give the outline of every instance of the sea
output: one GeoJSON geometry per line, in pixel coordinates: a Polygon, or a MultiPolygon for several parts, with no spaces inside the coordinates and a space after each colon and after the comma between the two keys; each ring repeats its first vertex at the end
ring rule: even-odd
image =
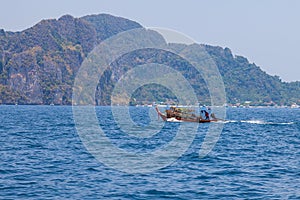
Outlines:
{"type": "MultiPolygon", "coordinates": [[[[130,107],[126,116],[120,121],[116,120],[113,113],[118,113],[118,107],[113,112],[111,107],[98,107],[94,108],[100,132],[94,131],[94,135],[102,133],[102,137],[96,137],[89,138],[90,144],[86,140],[93,131],[92,127],[78,127],[81,123],[75,120],[74,111],[71,106],[15,106],[1,105],[0,110],[0,199],[138,199],[183,199],[300,199],[300,109],[282,108],[226,108],[226,121],[222,121],[222,129],[216,134],[217,138],[214,144],[210,144],[210,151],[204,156],[198,156],[212,124],[197,124],[197,129],[179,129],[184,123],[178,123],[164,122],[156,116],[151,118],[154,108],[148,107],[130,107]],[[189,137],[183,138],[169,146],[181,134],[189,137]],[[154,155],[165,152],[170,148],[169,154],[159,155],[152,159],[154,155]],[[144,157],[138,157],[137,162],[133,159],[136,155],[148,155],[144,157]],[[105,138],[109,143],[94,142],[105,138]],[[133,127],[126,127],[127,122],[134,123],[133,127]]],[[[82,118],[86,125],[89,119],[82,118]]]]}

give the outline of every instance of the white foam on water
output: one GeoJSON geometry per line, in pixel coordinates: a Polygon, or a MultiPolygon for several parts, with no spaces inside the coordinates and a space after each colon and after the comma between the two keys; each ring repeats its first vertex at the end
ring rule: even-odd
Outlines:
{"type": "Polygon", "coordinates": [[[266,124],[268,123],[261,120],[241,120],[242,123],[246,123],[255,124],[266,124]]]}
{"type": "Polygon", "coordinates": [[[266,122],[262,120],[241,120],[241,123],[248,123],[253,124],[268,125],[290,125],[295,123],[293,122],[266,122]]]}

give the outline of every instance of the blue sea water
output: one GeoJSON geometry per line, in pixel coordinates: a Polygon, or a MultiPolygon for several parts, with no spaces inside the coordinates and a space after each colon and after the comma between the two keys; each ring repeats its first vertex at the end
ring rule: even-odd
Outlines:
{"type": "MultiPolygon", "coordinates": [[[[0,106],[0,199],[300,199],[300,109],[276,108],[227,108],[227,119],[220,137],[212,151],[205,158],[200,158],[198,153],[208,128],[209,124],[200,124],[196,137],[185,153],[169,166],[147,173],[132,174],[113,169],[98,161],[85,147],[76,130],[71,107],[57,106],[0,106]]],[[[112,142],[127,151],[150,151],[171,141],[179,125],[178,123],[167,123],[159,134],[155,134],[150,138],[133,139],[124,133],[111,117],[104,115],[109,113],[110,107],[97,107],[96,110],[100,125],[106,131],[112,142]]],[[[132,107],[130,112],[133,120],[142,127],[149,125],[148,108],[139,108],[132,107]]],[[[164,122],[157,120],[154,124],[159,126],[164,122]]]]}

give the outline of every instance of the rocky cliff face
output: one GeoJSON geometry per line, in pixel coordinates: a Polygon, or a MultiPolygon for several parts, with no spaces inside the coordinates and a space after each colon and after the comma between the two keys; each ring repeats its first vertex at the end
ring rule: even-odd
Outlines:
{"type": "MultiPolygon", "coordinates": [[[[43,20],[34,26],[21,32],[7,32],[0,29],[0,104],[50,104],[67,105],[71,104],[73,82],[77,72],[87,54],[98,44],[105,39],[123,31],[142,27],[137,23],[126,19],[104,14],[75,18],[69,15],[65,15],[58,19],[43,20]]],[[[276,76],[271,76],[262,71],[259,67],[251,63],[244,57],[232,55],[230,49],[205,45],[201,45],[215,61],[223,78],[226,89],[227,100],[232,103],[247,101],[259,102],[275,102],[279,104],[300,103],[300,82],[284,83],[276,76]]],[[[132,65],[155,62],[176,66],[190,79],[197,94],[203,99],[207,100],[209,96],[205,83],[199,76],[195,78],[193,73],[188,72],[186,63],[163,53],[149,51],[138,56],[128,55],[123,58],[127,63],[123,65],[128,67],[132,65]]],[[[165,89],[159,90],[147,87],[141,88],[133,95],[135,99],[142,99],[161,100],[175,97],[165,89]]],[[[107,75],[97,88],[96,98],[97,104],[109,104],[109,97],[104,94],[113,88],[113,81],[108,77],[115,73],[107,72],[107,75]]],[[[180,49],[185,45],[172,44],[180,49]]],[[[117,69],[117,65],[113,66],[117,69]]]]}
{"type": "Polygon", "coordinates": [[[44,20],[29,29],[16,33],[0,31],[0,60],[0,90],[1,94],[0,99],[0,103],[7,104],[12,104],[16,103],[21,104],[71,104],[71,97],[73,81],[77,71],[86,55],[100,42],[109,37],[122,31],[141,27],[138,23],[125,19],[103,14],[101,15],[93,15],[80,18],[74,18],[68,14],[58,19],[44,20]]]}

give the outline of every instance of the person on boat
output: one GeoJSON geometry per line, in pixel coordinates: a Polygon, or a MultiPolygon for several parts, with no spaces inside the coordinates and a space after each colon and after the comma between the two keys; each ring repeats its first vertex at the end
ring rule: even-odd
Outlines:
{"type": "Polygon", "coordinates": [[[175,107],[173,106],[171,106],[169,110],[168,108],[166,111],[166,114],[167,118],[175,118],[178,114],[175,107]]]}
{"type": "Polygon", "coordinates": [[[205,111],[205,120],[210,120],[209,116],[210,116],[208,111],[205,110],[204,113],[205,111]]]}
{"type": "Polygon", "coordinates": [[[208,115],[209,116],[208,112],[207,111],[207,109],[205,105],[204,104],[201,108],[200,114],[202,118],[203,119],[207,119],[207,113],[208,115]]]}
{"type": "Polygon", "coordinates": [[[211,111],[211,109],[209,106],[207,110],[208,114],[204,115],[206,116],[206,119],[210,120],[210,117],[214,118],[211,116],[214,115],[211,111]]]}
{"type": "Polygon", "coordinates": [[[217,119],[214,113],[210,113],[212,114],[210,115],[213,120],[217,120],[217,119]]]}
{"type": "Polygon", "coordinates": [[[167,108],[166,113],[167,118],[171,118],[172,116],[172,112],[169,108],[168,110],[167,108]]]}
{"type": "Polygon", "coordinates": [[[208,114],[209,112],[210,119],[214,120],[218,120],[217,119],[214,113],[212,113],[212,111],[210,107],[208,109],[208,114]]]}

